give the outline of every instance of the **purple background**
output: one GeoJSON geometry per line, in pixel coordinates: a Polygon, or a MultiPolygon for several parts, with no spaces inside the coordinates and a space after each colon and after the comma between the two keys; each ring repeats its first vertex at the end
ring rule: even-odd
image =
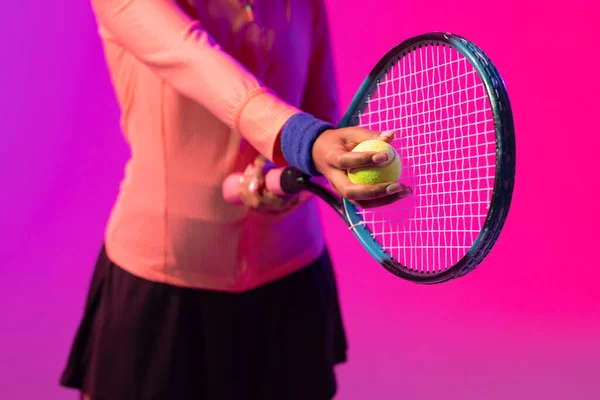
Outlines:
{"type": "MultiPolygon", "coordinates": [[[[362,249],[343,246],[350,234],[330,210],[323,209],[329,242],[337,268],[344,315],[350,342],[349,364],[339,367],[339,400],[385,399],[576,399],[600,399],[600,302],[598,258],[594,252],[600,244],[598,201],[598,125],[591,120],[599,113],[592,99],[598,92],[598,51],[593,29],[600,19],[599,6],[591,0],[563,2],[559,7],[540,1],[383,1],[366,3],[356,0],[328,0],[343,111],[372,65],[394,44],[415,34],[433,30],[451,31],[471,38],[490,55],[506,81],[513,105],[517,132],[518,168],[514,202],[504,234],[486,262],[469,277],[446,285],[424,287],[398,280],[372,262],[362,249]]],[[[6,2],[0,14],[1,55],[0,72],[0,131],[3,139],[0,149],[0,208],[2,272],[0,287],[0,399],[75,399],[75,394],[56,385],[82,311],[92,268],[128,153],[118,129],[118,113],[88,1],[80,2],[6,2]]]]}

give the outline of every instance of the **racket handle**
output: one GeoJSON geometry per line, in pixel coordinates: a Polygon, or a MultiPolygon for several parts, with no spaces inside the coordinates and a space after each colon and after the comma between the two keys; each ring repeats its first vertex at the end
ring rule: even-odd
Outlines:
{"type": "MultiPolygon", "coordinates": [[[[235,173],[228,176],[223,183],[222,188],[223,197],[226,202],[236,205],[244,205],[240,197],[240,190],[241,180],[243,177],[243,173],[235,173]]],[[[269,170],[265,175],[265,185],[267,190],[278,196],[283,196],[287,194],[281,187],[282,173],[290,168],[278,168],[269,170]]]]}

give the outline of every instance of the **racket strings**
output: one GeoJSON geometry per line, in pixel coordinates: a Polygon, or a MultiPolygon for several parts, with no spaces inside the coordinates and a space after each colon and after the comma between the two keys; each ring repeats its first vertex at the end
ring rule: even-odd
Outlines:
{"type": "Polygon", "coordinates": [[[488,212],[494,182],[496,153],[494,122],[485,86],[468,60],[453,48],[445,46],[425,46],[416,49],[399,59],[380,80],[376,88],[367,99],[366,109],[358,115],[359,125],[376,131],[395,130],[397,134],[392,143],[400,155],[403,165],[401,182],[413,188],[413,195],[388,207],[359,211],[373,238],[397,261],[411,270],[426,273],[440,272],[456,264],[471,248],[483,226],[488,212]]]}

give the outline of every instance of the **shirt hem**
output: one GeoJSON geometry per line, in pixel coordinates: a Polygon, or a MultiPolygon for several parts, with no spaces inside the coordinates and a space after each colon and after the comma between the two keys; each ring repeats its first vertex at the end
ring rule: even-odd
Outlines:
{"type": "Polygon", "coordinates": [[[319,258],[325,250],[325,244],[323,240],[310,246],[304,251],[294,257],[288,262],[264,272],[257,273],[251,270],[248,275],[240,276],[230,280],[217,278],[209,275],[191,271],[182,272],[178,267],[164,266],[157,268],[140,265],[138,258],[121,248],[115,249],[116,245],[106,243],[106,251],[108,258],[120,268],[137,277],[148,281],[185,288],[219,291],[224,292],[239,293],[251,290],[283,278],[309,266],[319,258]]]}

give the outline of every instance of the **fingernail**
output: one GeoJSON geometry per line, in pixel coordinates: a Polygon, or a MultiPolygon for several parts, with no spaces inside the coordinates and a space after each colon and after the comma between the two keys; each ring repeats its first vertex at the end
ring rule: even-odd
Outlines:
{"type": "Polygon", "coordinates": [[[405,190],[403,185],[396,183],[390,185],[386,188],[386,192],[389,194],[393,194],[398,193],[404,190],[405,190]]]}
{"type": "Polygon", "coordinates": [[[381,132],[379,138],[383,140],[387,139],[394,136],[397,133],[393,130],[387,130],[389,131],[381,132]]]}
{"type": "Polygon", "coordinates": [[[387,152],[381,152],[383,153],[374,154],[376,155],[372,156],[372,161],[377,164],[385,162],[389,160],[389,156],[387,152]]]}
{"type": "Polygon", "coordinates": [[[411,194],[412,194],[412,190],[410,187],[400,184],[392,184],[386,188],[387,193],[390,194],[398,194],[400,198],[401,197],[405,197],[411,194]]]}

